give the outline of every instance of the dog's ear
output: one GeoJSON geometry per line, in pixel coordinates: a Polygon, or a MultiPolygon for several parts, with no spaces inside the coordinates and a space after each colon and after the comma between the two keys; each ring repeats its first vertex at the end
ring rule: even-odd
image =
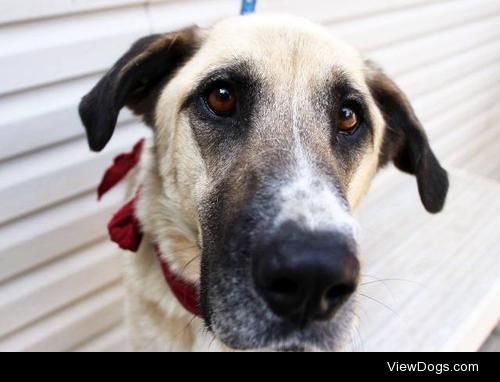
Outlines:
{"type": "Polygon", "coordinates": [[[79,109],[81,119],[86,129],[89,145],[93,151],[100,151],[104,148],[111,138],[116,125],[119,113],[125,105],[137,114],[143,116],[146,123],[151,125],[153,121],[152,113],[155,106],[159,91],[176,70],[191,57],[200,44],[199,31],[195,26],[181,31],[162,35],[153,35],[142,39],[135,43],[132,47],[112,68],[100,81],[89,94],[82,99],[79,109]]]}
{"type": "Polygon", "coordinates": [[[432,150],[425,132],[406,96],[392,80],[379,68],[372,62],[366,61],[366,79],[371,93],[385,120],[386,127],[380,161],[382,167],[392,160],[400,170],[416,176],[420,195],[424,206],[429,212],[434,213],[440,212],[444,206],[449,187],[448,174],[442,167],[432,150]]]}

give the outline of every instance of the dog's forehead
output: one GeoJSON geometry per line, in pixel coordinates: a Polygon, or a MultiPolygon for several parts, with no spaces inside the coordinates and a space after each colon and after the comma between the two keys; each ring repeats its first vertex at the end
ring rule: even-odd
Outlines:
{"type": "Polygon", "coordinates": [[[331,35],[327,29],[303,19],[289,16],[261,16],[255,15],[251,16],[226,19],[216,24],[206,32],[204,41],[195,61],[199,71],[208,73],[213,70],[238,61],[248,62],[258,71],[264,73],[277,80],[282,80],[284,76],[297,75],[298,70],[302,76],[320,79],[331,76],[336,71],[347,73],[352,81],[364,86],[363,61],[358,51],[341,40],[331,35]]]}

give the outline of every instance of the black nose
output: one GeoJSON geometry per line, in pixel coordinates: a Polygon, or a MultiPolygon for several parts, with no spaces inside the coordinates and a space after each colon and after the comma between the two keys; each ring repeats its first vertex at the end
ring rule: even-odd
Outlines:
{"type": "Polygon", "coordinates": [[[328,232],[308,232],[303,230],[294,223],[287,223],[269,240],[256,247],[254,262],[254,277],[258,292],[266,301],[273,312],[284,319],[297,326],[302,327],[313,321],[321,321],[330,319],[342,304],[346,302],[355,290],[359,279],[360,266],[356,254],[356,247],[352,238],[345,234],[328,232]]]}

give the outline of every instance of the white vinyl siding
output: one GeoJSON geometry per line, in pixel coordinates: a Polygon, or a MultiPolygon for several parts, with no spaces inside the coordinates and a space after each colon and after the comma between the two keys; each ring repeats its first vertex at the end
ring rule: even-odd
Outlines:
{"type": "MultiPolygon", "coordinates": [[[[238,14],[240,0],[1,0],[0,5],[0,350],[125,350],[125,333],[122,322],[119,251],[106,238],[106,222],[123,200],[124,190],[119,188],[98,204],[94,191],[104,170],[116,154],[127,150],[148,131],[127,111],[120,116],[118,131],[107,148],[98,155],[89,152],[77,111],[78,101],[114,62],[136,39],[151,33],[168,31],[193,24],[207,25],[221,17],[238,14]]],[[[492,155],[500,150],[498,129],[487,129],[500,115],[500,2],[496,0],[350,0],[258,0],[258,12],[294,13],[321,22],[381,64],[397,81],[410,97],[444,163],[456,167],[469,169],[477,174],[500,179],[499,161],[482,163],[478,152],[492,155]],[[495,139],[496,145],[485,145],[495,139]]]]}

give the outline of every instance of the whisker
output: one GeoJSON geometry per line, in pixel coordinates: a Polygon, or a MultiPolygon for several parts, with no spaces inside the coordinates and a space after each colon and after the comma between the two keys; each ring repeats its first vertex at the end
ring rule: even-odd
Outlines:
{"type": "Polygon", "coordinates": [[[194,314],[192,317],[183,328],[184,329],[179,330],[173,338],[176,339],[177,339],[183,335],[190,328],[196,318],[197,318],[194,314]]]}
{"type": "Polygon", "coordinates": [[[208,352],[211,352],[211,348],[215,342],[216,340],[216,338],[214,334],[212,333],[211,332],[212,338],[212,339],[210,343],[209,344],[208,348],[208,352]]]}
{"type": "Polygon", "coordinates": [[[192,317],[188,322],[185,327],[184,330],[187,330],[192,325],[194,321],[197,317],[194,315],[192,315],[192,317]]]}
{"type": "Polygon", "coordinates": [[[425,288],[425,285],[413,280],[396,278],[389,278],[387,279],[378,279],[376,280],[363,283],[360,284],[360,286],[364,286],[373,284],[377,283],[392,282],[404,282],[414,284],[420,287],[425,288]]]}
{"type": "MultiPolygon", "coordinates": [[[[354,326],[355,331],[359,339],[360,347],[359,351],[361,352],[365,352],[365,347],[363,339],[360,331],[358,325],[358,323],[357,322],[354,326]]],[[[360,320],[359,316],[358,319],[359,320],[360,320]]],[[[356,316],[357,318],[357,315],[356,316]]]]}
{"type": "Polygon", "coordinates": [[[196,256],[192,259],[186,263],[182,270],[183,273],[192,263],[193,263],[197,260],[201,258],[201,255],[198,255],[196,256]]]}
{"type": "MultiPolygon", "coordinates": [[[[379,284],[380,282],[389,294],[393,302],[397,305],[397,300],[391,289],[389,287],[385,282],[385,280],[380,279],[376,279],[378,280],[367,283],[362,284],[359,286],[363,286],[379,282],[379,284]]],[[[376,278],[372,276],[370,276],[373,278],[376,278]]]]}
{"type": "Polygon", "coordinates": [[[173,251],[168,253],[173,255],[177,254],[181,254],[180,253],[194,249],[199,249],[199,246],[195,245],[189,247],[178,249],[180,250],[173,251]]]}
{"type": "Polygon", "coordinates": [[[399,317],[399,314],[394,310],[386,304],[385,304],[378,300],[374,298],[360,293],[360,296],[364,297],[373,301],[379,304],[384,307],[390,311],[395,315],[398,317],[399,317]]]}

